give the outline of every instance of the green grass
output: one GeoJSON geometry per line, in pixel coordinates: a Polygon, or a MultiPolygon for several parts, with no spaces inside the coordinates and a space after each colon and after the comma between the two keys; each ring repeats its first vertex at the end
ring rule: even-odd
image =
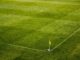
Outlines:
{"type": "Polygon", "coordinates": [[[26,1],[28,2],[12,1],[7,1],[3,0],[1,1],[0,2],[0,60],[80,60],[80,31],[78,31],[67,40],[59,46],[57,44],[60,44],[62,42],[78,29],[80,28],[80,5],[78,1],[80,0],[73,0],[66,2],[67,1],[62,2],[62,0],[58,1],[58,0],[55,1],[60,3],[54,3],[54,1],[48,2],[44,1],[40,1],[36,2],[37,1],[32,2],[26,1]],[[54,49],[53,51],[49,52],[47,50],[49,45],[48,42],[50,39],[52,43],[51,48],[52,49],[57,46],[58,47],[54,49]]]}

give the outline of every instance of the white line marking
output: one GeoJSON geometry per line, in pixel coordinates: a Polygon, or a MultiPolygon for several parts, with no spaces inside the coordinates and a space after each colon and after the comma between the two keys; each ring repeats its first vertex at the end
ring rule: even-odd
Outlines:
{"type": "Polygon", "coordinates": [[[50,50],[52,51],[59,47],[60,46],[69,39],[75,34],[79,31],[80,31],[80,28],[79,28],[76,30],[65,39],[60,43],[52,49],[50,50]]]}
{"type": "Polygon", "coordinates": [[[10,46],[19,47],[24,49],[28,49],[36,51],[46,52],[47,50],[48,49],[43,50],[31,48],[23,46],[11,44],[7,44],[10,46]]]}

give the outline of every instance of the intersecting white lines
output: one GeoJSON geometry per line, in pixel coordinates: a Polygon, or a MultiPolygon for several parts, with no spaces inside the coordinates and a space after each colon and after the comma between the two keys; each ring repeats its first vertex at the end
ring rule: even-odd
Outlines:
{"type": "Polygon", "coordinates": [[[47,52],[47,49],[43,50],[31,48],[23,46],[12,44],[7,44],[10,46],[17,47],[25,49],[30,49],[31,50],[43,52],[47,52]]]}

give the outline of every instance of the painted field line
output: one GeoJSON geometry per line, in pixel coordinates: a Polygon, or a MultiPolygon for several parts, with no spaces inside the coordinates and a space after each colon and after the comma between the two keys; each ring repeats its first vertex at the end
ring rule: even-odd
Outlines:
{"type": "Polygon", "coordinates": [[[75,5],[80,5],[79,3],[70,2],[66,2],[54,1],[37,1],[25,0],[17,0],[15,1],[24,2],[29,2],[40,3],[48,3],[59,4],[64,4],[75,5]]]}
{"type": "Polygon", "coordinates": [[[53,51],[60,46],[69,39],[75,34],[79,31],[80,31],[80,28],[77,29],[65,39],[60,43],[52,49],[50,50],[53,51]]]}
{"type": "Polygon", "coordinates": [[[47,50],[48,49],[43,50],[31,48],[23,46],[12,44],[8,44],[9,46],[18,47],[24,49],[28,49],[36,51],[46,52],[47,50]]]}

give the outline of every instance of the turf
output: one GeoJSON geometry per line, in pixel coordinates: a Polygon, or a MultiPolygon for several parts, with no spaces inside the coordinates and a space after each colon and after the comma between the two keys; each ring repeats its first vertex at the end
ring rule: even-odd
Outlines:
{"type": "Polygon", "coordinates": [[[71,0],[67,1],[61,0],[49,1],[45,0],[43,1],[39,0],[35,1],[18,1],[20,0],[14,1],[3,0],[1,1],[0,2],[0,60],[80,60],[80,7],[79,0],[71,0]],[[52,43],[51,48],[51,49],[53,51],[49,52],[47,50],[49,47],[49,41],[50,39],[52,43]]]}

